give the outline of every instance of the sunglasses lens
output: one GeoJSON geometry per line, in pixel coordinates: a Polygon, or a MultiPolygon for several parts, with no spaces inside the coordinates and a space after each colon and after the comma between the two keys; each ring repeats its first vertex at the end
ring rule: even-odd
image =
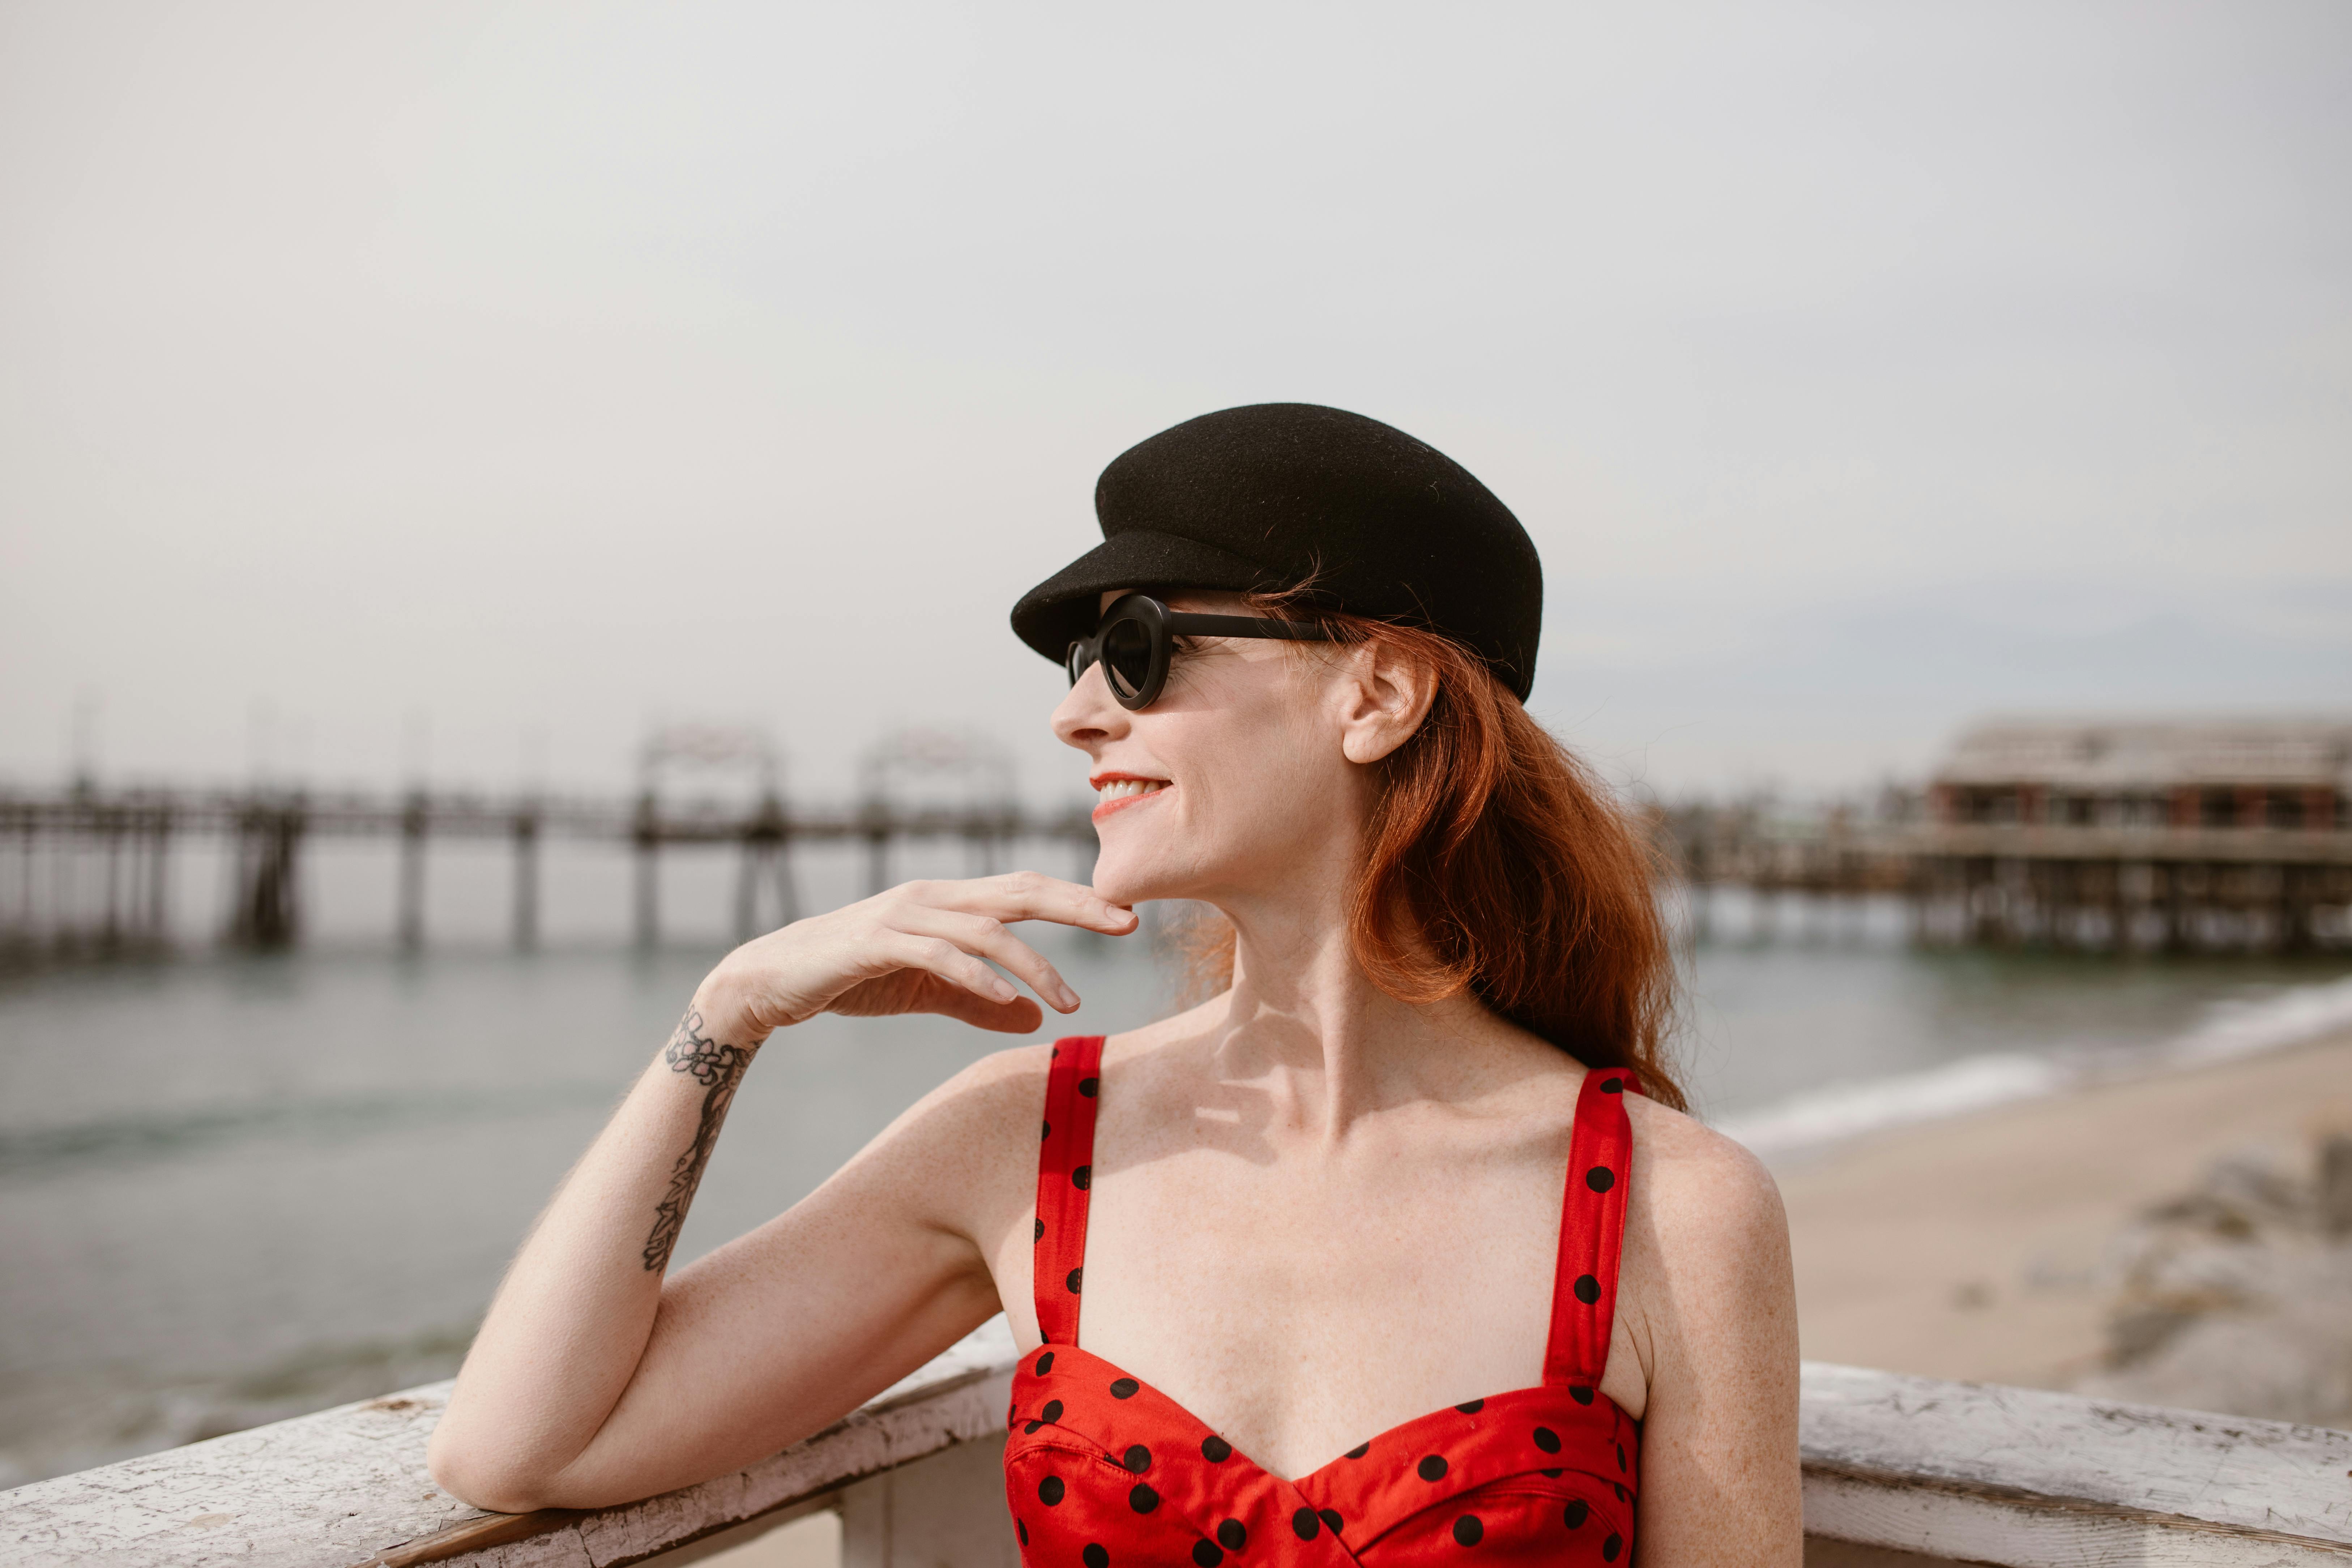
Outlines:
{"type": "Polygon", "coordinates": [[[1131,699],[1143,689],[1151,668],[1151,639],[1146,626],[1139,619],[1122,618],[1103,630],[1101,640],[1101,657],[1107,677],[1116,696],[1131,699]]]}
{"type": "Polygon", "coordinates": [[[1085,641],[1073,641],[1066,651],[1065,661],[1066,670],[1071,685],[1075,686],[1082,677],[1089,660],[1085,641]]]}

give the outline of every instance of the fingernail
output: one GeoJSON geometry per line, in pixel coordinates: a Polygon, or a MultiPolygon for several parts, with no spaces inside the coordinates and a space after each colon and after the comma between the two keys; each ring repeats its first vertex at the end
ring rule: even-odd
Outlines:
{"type": "Polygon", "coordinates": [[[999,1001],[1012,1001],[1016,994],[1013,986],[1000,978],[992,982],[992,990],[999,1001]]]}
{"type": "Polygon", "coordinates": [[[1065,985],[1060,992],[1065,1011],[1076,1011],[1080,1005],[1080,999],[1075,992],[1065,985]]]}

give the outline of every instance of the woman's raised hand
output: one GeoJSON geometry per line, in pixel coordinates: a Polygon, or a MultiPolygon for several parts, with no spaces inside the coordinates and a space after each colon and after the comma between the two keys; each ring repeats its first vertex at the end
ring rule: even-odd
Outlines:
{"type": "Polygon", "coordinates": [[[1039,919],[1119,936],[1137,929],[1133,910],[1106,902],[1087,887],[1026,871],[978,879],[908,882],[856,903],[795,922],[736,948],[703,982],[693,1003],[715,1037],[755,1046],[771,1032],[825,1011],[856,1017],[921,1012],[942,1014],[994,1032],[1025,1033],[1038,1028],[1044,1014],[983,959],[1024,981],[1046,1003],[1064,1014],[1076,1010],[1080,999],[1049,962],[1009,931],[1011,923],[1039,919]]]}

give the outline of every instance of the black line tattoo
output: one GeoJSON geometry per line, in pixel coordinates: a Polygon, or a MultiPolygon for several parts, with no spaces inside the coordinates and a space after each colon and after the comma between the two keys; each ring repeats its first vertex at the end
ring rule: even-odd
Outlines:
{"type": "Polygon", "coordinates": [[[643,1251],[644,1269],[656,1273],[666,1268],[739,1082],[756,1048],[719,1044],[702,1033],[703,1023],[698,1011],[689,1009],[665,1049],[664,1057],[673,1071],[690,1074],[706,1089],[695,1138],[675,1163],[667,1194],[656,1208],[655,1223],[643,1251]]]}

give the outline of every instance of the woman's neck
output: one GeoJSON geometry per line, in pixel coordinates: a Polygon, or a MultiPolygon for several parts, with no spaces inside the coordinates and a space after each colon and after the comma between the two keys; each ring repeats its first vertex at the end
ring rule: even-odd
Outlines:
{"type": "Polygon", "coordinates": [[[1528,1047],[1549,1050],[1494,1016],[1465,992],[1430,1005],[1402,1003],[1377,986],[1356,960],[1344,900],[1333,898],[1305,904],[1252,905],[1226,911],[1237,931],[1233,985],[1205,1014],[1221,1076],[1269,1089],[1295,1131],[1335,1143],[1360,1120],[1410,1102],[1466,1099],[1526,1072],[1528,1047]]]}

